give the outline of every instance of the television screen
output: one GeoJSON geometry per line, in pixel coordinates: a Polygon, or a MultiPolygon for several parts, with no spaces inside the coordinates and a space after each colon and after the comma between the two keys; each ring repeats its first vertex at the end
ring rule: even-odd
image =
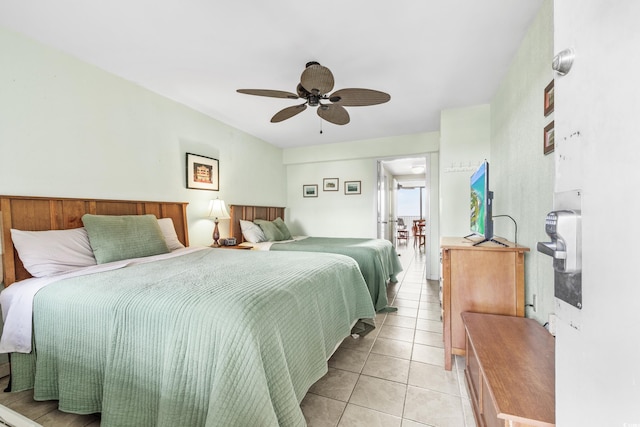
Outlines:
{"type": "Polygon", "coordinates": [[[482,236],[486,239],[491,239],[493,235],[491,204],[492,194],[489,190],[489,164],[485,160],[478,168],[471,177],[470,182],[470,228],[473,233],[482,236]]]}

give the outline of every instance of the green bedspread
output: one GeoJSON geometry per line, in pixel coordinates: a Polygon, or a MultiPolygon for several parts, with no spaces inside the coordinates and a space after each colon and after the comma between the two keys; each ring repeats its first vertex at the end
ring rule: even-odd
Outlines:
{"type": "Polygon", "coordinates": [[[58,399],[60,410],[77,413],[102,412],[101,426],[305,426],[305,420],[299,406],[309,387],[327,372],[327,359],[357,319],[376,316],[366,287],[355,261],[339,255],[284,254],[269,252],[209,249],[174,258],[56,282],[39,291],[34,301],[35,362],[33,355],[12,354],[13,391],[34,387],[35,400],[58,399]]]}
{"type": "Polygon", "coordinates": [[[332,253],[346,255],[356,260],[369,289],[372,301],[377,311],[389,311],[386,289],[387,280],[397,281],[395,276],[403,270],[394,246],[389,241],[381,239],[341,238],[309,237],[304,239],[293,242],[274,243],[271,247],[270,251],[298,251],[332,253]]]}

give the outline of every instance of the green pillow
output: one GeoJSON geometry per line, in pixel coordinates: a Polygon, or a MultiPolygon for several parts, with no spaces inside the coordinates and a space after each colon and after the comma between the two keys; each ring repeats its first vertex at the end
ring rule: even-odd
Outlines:
{"type": "Polygon", "coordinates": [[[267,241],[279,241],[284,240],[284,236],[280,230],[273,222],[264,220],[255,220],[254,222],[261,228],[266,237],[267,241]]]}
{"type": "Polygon", "coordinates": [[[127,259],[151,256],[170,252],[155,215],[127,215],[117,216],[84,214],[82,219],[88,235],[90,244],[98,264],[127,259]]]}
{"type": "Polygon", "coordinates": [[[283,240],[291,240],[292,236],[288,228],[284,222],[280,217],[277,217],[273,222],[274,224],[280,231],[283,235],[283,240]]]}

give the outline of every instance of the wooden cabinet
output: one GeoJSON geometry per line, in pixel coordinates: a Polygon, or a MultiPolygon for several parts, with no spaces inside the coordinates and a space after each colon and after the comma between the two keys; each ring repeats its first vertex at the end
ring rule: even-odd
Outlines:
{"type": "Polygon", "coordinates": [[[493,242],[486,242],[479,246],[473,246],[473,242],[464,238],[446,237],[441,240],[442,271],[441,298],[445,355],[445,370],[451,370],[453,354],[465,355],[465,332],[461,314],[466,311],[507,315],[523,317],[525,312],[524,301],[524,255],[529,249],[504,240],[506,247],[493,242]]]}
{"type": "Polygon", "coordinates": [[[519,317],[474,313],[463,313],[462,317],[466,330],[466,356],[465,377],[476,422],[480,427],[497,427],[501,426],[516,427],[548,427],[555,426],[555,341],[552,335],[534,320],[519,317]]]}

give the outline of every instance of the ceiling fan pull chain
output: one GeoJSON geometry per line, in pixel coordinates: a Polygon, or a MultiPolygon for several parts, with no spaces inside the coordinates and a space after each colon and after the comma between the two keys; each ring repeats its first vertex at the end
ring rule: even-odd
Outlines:
{"type": "Polygon", "coordinates": [[[320,132],[318,133],[323,134],[322,125],[322,121],[323,121],[321,117],[320,120],[320,132]]]}

